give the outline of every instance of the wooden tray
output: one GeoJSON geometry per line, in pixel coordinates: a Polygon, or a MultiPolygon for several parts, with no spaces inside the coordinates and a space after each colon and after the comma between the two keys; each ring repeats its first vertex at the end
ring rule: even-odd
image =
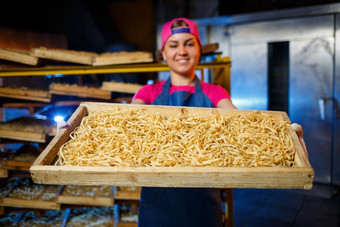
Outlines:
{"type": "MultiPolygon", "coordinates": [[[[115,104],[85,102],[81,104],[68,121],[68,127],[60,130],[54,138],[33,164],[30,170],[34,183],[44,184],[87,185],[139,186],[174,187],[199,187],[222,188],[286,188],[311,189],[314,176],[314,172],[295,133],[289,126],[288,129],[293,142],[297,150],[295,159],[297,164],[295,167],[116,167],[56,166],[53,164],[57,156],[57,152],[62,144],[69,140],[69,135],[80,123],[82,118],[89,113],[98,111],[122,109],[123,110],[130,110],[143,109],[147,111],[161,113],[165,116],[177,115],[179,113],[186,114],[195,113],[204,116],[211,116],[214,114],[220,114],[224,116],[241,113],[250,112],[246,110],[228,110],[212,108],[182,107],[156,106],[149,105],[115,104]]],[[[266,113],[289,122],[289,118],[285,112],[271,111],[266,111],[266,113]]]]}
{"type": "Polygon", "coordinates": [[[8,170],[2,167],[0,167],[0,178],[7,178],[8,176],[8,170]]]}
{"type": "Polygon", "coordinates": [[[109,100],[111,99],[111,92],[107,90],[83,86],[79,86],[75,84],[71,85],[70,84],[66,84],[52,83],[50,86],[50,92],[51,94],[64,95],[80,97],[89,98],[95,98],[109,100]]]}
{"type": "MultiPolygon", "coordinates": [[[[64,188],[69,186],[61,186],[61,188],[58,193],[57,199],[57,203],[64,204],[82,205],[97,206],[114,206],[113,191],[112,189],[111,192],[110,196],[100,196],[79,195],[75,195],[63,194],[63,192],[64,188]]],[[[88,186],[84,186],[82,187],[86,187],[88,186]]]]}
{"type": "Polygon", "coordinates": [[[115,188],[114,186],[114,198],[117,200],[140,200],[141,192],[141,188],[139,187],[136,188],[136,190],[127,190],[121,189],[121,188],[116,186],[115,188]]]}
{"type": "Polygon", "coordinates": [[[45,91],[31,90],[27,88],[18,88],[4,87],[0,87],[0,96],[2,97],[19,99],[28,100],[38,101],[45,102],[50,102],[51,100],[51,94],[47,91],[45,91]]]}
{"type": "MultiPolygon", "coordinates": [[[[0,197],[0,206],[9,207],[19,207],[23,208],[40,209],[55,210],[59,210],[60,208],[60,204],[59,204],[54,201],[34,200],[17,198],[13,198],[9,197],[10,193],[17,187],[20,186],[16,182],[1,199],[0,197]]],[[[29,187],[31,186],[26,186],[29,187]]]]}
{"type": "Polygon", "coordinates": [[[8,60],[9,61],[16,62],[20,63],[34,66],[38,65],[39,61],[39,58],[32,55],[34,54],[30,51],[21,50],[17,49],[6,49],[0,48],[0,59],[8,60]]]}

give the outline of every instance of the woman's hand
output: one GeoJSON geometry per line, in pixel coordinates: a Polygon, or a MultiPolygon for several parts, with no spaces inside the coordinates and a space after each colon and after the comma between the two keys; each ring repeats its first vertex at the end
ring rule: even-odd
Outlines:
{"type": "Polygon", "coordinates": [[[307,157],[308,159],[308,154],[307,150],[303,137],[303,131],[302,126],[296,123],[292,123],[294,124],[291,124],[291,128],[296,132],[299,140],[302,146],[307,157]]]}

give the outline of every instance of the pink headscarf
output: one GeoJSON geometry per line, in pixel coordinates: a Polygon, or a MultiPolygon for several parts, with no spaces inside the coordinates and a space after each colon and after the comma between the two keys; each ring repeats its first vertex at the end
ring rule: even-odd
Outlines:
{"type": "Polygon", "coordinates": [[[161,36],[162,42],[161,49],[163,49],[164,45],[170,36],[177,33],[189,33],[195,36],[201,47],[201,42],[199,34],[198,28],[195,22],[189,19],[185,18],[176,18],[164,24],[161,32],[161,36]],[[174,22],[180,20],[182,20],[188,24],[189,26],[189,28],[176,28],[172,30],[171,27],[174,22]]]}

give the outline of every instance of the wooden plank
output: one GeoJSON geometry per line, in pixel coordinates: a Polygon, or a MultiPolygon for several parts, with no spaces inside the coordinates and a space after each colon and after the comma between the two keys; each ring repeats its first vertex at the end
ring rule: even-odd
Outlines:
{"type": "Polygon", "coordinates": [[[301,167],[206,167],[183,167],[179,168],[173,167],[99,167],[73,166],[37,166],[33,165],[30,170],[32,178],[35,183],[42,184],[88,185],[144,186],[157,187],[196,187],[219,188],[287,188],[308,189],[312,188],[312,184],[314,173],[313,169],[301,167]]]}
{"type": "Polygon", "coordinates": [[[103,53],[98,55],[94,57],[92,65],[96,66],[105,65],[123,64],[134,63],[138,63],[153,62],[153,58],[152,53],[148,52],[139,51],[129,52],[121,51],[123,52],[107,53],[103,53]]]}
{"type": "Polygon", "coordinates": [[[45,143],[46,141],[46,136],[45,134],[29,132],[19,131],[0,130],[0,138],[15,139],[13,140],[28,141],[32,142],[45,143]]]}
{"type": "Polygon", "coordinates": [[[27,208],[41,209],[54,210],[59,210],[61,205],[55,202],[46,201],[30,200],[17,199],[7,198],[3,198],[3,199],[0,204],[0,206],[20,207],[27,208]]]}
{"type": "Polygon", "coordinates": [[[115,187],[114,194],[115,201],[116,200],[140,200],[141,192],[141,188],[136,188],[136,190],[126,190],[122,189],[119,187],[115,187]]]}
{"type": "Polygon", "coordinates": [[[86,196],[67,196],[60,195],[57,199],[57,203],[64,204],[73,204],[80,205],[99,206],[113,206],[114,202],[115,201],[111,198],[107,197],[102,197],[92,196],[94,197],[86,196]]]}
{"type": "MultiPolygon", "coordinates": [[[[60,146],[68,140],[69,134],[80,122],[82,117],[89,113],[106,110],[128,110],[141,109],[152,112],[160,112],[166,117],[180,114],[196,114],[202,116],[211,116],[216,114],[220,114],[224,116],[231,116],[236,114],[253,112],[250,110],[230,110],[211,108],[185,107],[155,106],[114,104],[100,103],[82,103],[77,110],[72,116],[69,121],[70,126],[59,133],[34,163],[30,170],[33,180],[37,183],[42,184],[90,185],[136,186],[169,187],[197,187],[220,188],[291,188],[308,189],[312,188],[314,172],[309,163],[302,150],[301,144],[296,140],[294,132],[290,131],[294,144],[298,150],[297,166],[291,167],[179,167],[113,167],[81,166],[51,166],[51,162],[56,156],[60,146]],[[45,161],[49,155],[48,162],[45,161]]],[[[266,113],[277,119],[287,119],[283,112],[277,111],[266,111],[266,113]]]]}
{"type": "Polygon", "coordinates": [[[4,168],[0,168],[0,178],[7,178],[8,176],[8,170],[4,168]]]}
{"type": "Polygon", "coordinates": [[[33,56],[31,52],[17,49],[4,49],[0,48],[0,59],[3,59],[9,61],[16,62],[20,63],[34,66],[38,65],[39,59],[38,57],[33,56]]]}
{"type": "Polygon", "coordinates": [[[83,186],[75,187],[73,185],[67,194],[68,186],[63,186],[62,190],[58,191],[57,199],[57,203],[64,204],[82,205],[97,206],[113,206],[114,204],[113,194],[112,193],[111,188],[103,188],[87,187],[83,186]],[[109,190],[110,192],[106,197],[105,195],[100,193],[100,190],[109,190]],[[72,192],[77,194],[73,195],[72,192]],[[93,194],[94,195],[89,195],[89,194],[93,194]],[[90,192],[92,193],[87,193],[90,192]]]}
{"type": "Polygon", "coordinates": [[[29,171],[30,167],[32,166],[33,162],[14,161],[7,161],[5,165],[5,168],[8,170],[12,170],[25,171],[29,171]]]}
{"type": "Polygon", "coordinates": [[[114,226],[119,227],[136,227],[139,225],[135,222],[119,222],[114,226]]]}
{"type": "Polygon", "coordinates": [[[16,88],[4,87],[0,87],[0,95],[1,97],[14,98],[18,99],[31,100],[45,102],[50,102],[51,100],[51,94],[47,91],[30,90],[29,88],[16,88]]]}
{"type": "Polygon", "coordinates": [[[219,43],[212,43],[204,45],[202,47],[202,54],[205,54],[213,52],[219,49],[219,43]]]}
{"type": "Polygon", "coordinates": [[[84,86],[79,86],[75,84],[72,85],[68,84],[64,84],[52,83],[50,86],[50,93],[52,94],[63,95],[67,95],[81,97],[97,98],[101,99],[110,100],[111,98],[111,92],[107,90],[96,88],[92,88],[84,86]]]}
{"type": "Polygon", "coordinates": [[[37,57],[66,62],[79,63],[79,64],[92,65],[93,59],[97,54],[96,53],[81,51],[70,50],[58,49],[50,49],[43,47],[39,47],[41,48],[33,48],[33,55],[37,57]]]}
{"type": "Polygon", "coordinates": [[[143,85],[137,84],[128,83],[109,81],[104,81],[102,85],[101,89],[110,91],[115,92],[129,93],[133,94],[135,93],[143,87],[143,85]]]}

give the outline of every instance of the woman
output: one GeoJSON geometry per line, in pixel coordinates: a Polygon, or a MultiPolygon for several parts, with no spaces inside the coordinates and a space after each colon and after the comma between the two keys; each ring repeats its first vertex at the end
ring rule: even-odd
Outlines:
{"type": "MultiPolygon", "coordinates": [[[[191,20],[184,18],[176,18],[164,25],[161,32],[162,40],[162,52],[163,58],[167,63],[170,68],[170,76],[168,80],[151,85],[147,85],[135,94],[132,103],[137,104],[169,105],[177,106],[213,107],[234,109],[236,108],[232,103],[228,93],[221,86],[200,82],[195,73],[195,68],[199,61],[201,54],[201,43],[197,25],[191,20]]],[[[222,226],[222,218],[221,197],[219,189],[193,188],[147,188],[142,188],[139,216],[139,226],[159,226],[163,227],[168,226],[196,226],[222,226]]]]}

